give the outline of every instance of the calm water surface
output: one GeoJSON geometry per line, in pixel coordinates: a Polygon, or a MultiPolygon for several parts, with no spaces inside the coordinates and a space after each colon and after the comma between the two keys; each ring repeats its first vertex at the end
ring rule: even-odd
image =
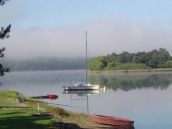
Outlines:
{"type": "Polygon", "coordinates": [[[103,90],[98,93],[76,93],[68,94],[63,92],[63,86],[71,83],[84,82],[85,78],[85,73],[81,70],[65,70],[63,71],[55,71],[33,72],[12,72],[3,77],[0,78],[1,83],[0,88],[1,91],[6,89],[15,90],[22,92],[25,96],[29,96],[44,95],[52,93],[59,95],[59,99],[54,101],[52,100],[47,102],[58,104],[62,104],[74,106],[79,108],[75,108],[63,106],[66,109],[72,111],[79,112],[100,114],[104,115],[121,116],[127,117],[133,119],[135,122],[135,129],[172,129],[172,124],[171,120],[172,116],[172,77],[172,73],[117,73],[89,73],[89,83],[100,84],[103,88],[105,85],[106,89],[104,92],[103,90]]]}

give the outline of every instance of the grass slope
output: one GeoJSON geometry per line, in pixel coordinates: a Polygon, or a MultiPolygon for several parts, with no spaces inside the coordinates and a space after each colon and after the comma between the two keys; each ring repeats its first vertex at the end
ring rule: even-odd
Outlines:
{"type": "MultiPolygon", "coordinates": [[[[22,103],[18,103],[20,102],[16,101],[17,99],[22,97],[18,92],[10,91],[3,91],[5,92],[0,92],[0,129],[51,129],[60,129],[61,126],[56,125],[56,128],[51,116],[46,116],[42,115],[33,115],[39,112],[36,110],[37,106],[37,100],[29,98],[26,98],[24,102],[22,103]],[[33,108],[1,108],[4,106],[12,106],[10,107],[17,106],[29,106],[33,108]]],[[[99,125],[95,123],[94,123],[89,119],[89,115],[86,114],[69,112],[61,108],[57,107],[53,107],[44,103],[40,103],[40,107],[45,110],[40,112],[43,112],[41,113],[48,112],[53,115],[53,118],[63,121],[67,127],[70,126],[70,129],[93,129],[97,129],[97,127],[103,127],[103,125],[99,125]]]]}
{"type": "MultiPolygon", "coordinates": [[[[17,108],[15,109],[11,108],[9,109],[0,109],[0,129],[47,129],[51,127],[52,123],[52,119],[49,117],[45,117],[33,116],[37,111],[34,109],[21,109],[23,108],[17,109],[17,108]]],[[[20,106],[22,105],[15,100],[20,96],[19,93],[11,91],[7,91],[3,92],[0,92],[0,106],[20,106]]]]}

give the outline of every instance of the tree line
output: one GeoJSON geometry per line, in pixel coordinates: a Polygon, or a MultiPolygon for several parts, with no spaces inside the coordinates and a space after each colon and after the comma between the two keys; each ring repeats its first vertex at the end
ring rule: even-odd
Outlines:
{"type": "Polygon", "coordinates": [[[163,48],[158,48],[160,49],[155,49],[151,51],[147,52],[142,52],[132,53],[126,52],[126,51],[119,54],[113,53],[111,55],[103,56],[96,57],[91,59],[89,63],[89,69],[92,70],[128,70],[145,69],[164,68],[172,68],[172,58],[167,50],[163,48]]]}

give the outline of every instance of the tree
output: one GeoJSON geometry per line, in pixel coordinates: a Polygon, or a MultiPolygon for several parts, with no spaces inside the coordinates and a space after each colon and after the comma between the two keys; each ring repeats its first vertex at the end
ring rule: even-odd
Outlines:
{"type": "Polygon", "coordinates": [[[149,59],[146,64],[151,67],[154,68],[163,67],[163,65],[166,61],[170,59],[170,55],[168,51],[166,49],[160,48],[158,49],[160,50],[152,50],[152,51],[147,53],[147,56],[149,59]]]}
{"type": "Polygon", "coordinates": [[[127,58],[128,52],[125,52],[121,53],[118,57],[118,62],[121,63],[127,63],[127,58]]]}
{"type": "Polygon", "coordinates": [[[162,66],[166,61],[170,59],[170,55],[168,51],[166,49],[160,48],[159,49],[159,65],[162,66]]]}
{"type": "Polygon", "coordinates": [[[4,5],[6,1],[9,1],[7,0],[0,0],[0,5],[4,5]]]}
{"type": "MultiPolygon", "coordinates": [[[[2,27],[1,26],[0,35],[0,39],[3,39],[1,40],[8,38],[9,38],[9,34],[11,26],[10,23],[6,28],[2,27]]],[[[4,72],[8,72],[9,70],[9,68],[5,68],[0,62],[0,76],[4,75],[4,72]]],[[[3,58],[4,57],[4,53],[5,49],[3,46],[1,49],[0,47],[0,58],[3,58]]],[[[3,6],[7,0],[0,0],[0,5],[3,6]]]]}

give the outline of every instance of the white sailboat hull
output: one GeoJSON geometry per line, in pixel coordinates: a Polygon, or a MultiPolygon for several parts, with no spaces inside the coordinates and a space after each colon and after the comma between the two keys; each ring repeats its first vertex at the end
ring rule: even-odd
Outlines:
{"type": "Polygon", "coordinates": [[[67,91],[68,90],[72,91],[73,89],[73,91],[80,90],[99,90],[99,85],[96,85],[88,84],[87,77],[87,30],[86,33],[86,80],[85,84],[78,84],[71,86],[72,85],[68,86],[64,86],[64,90],[67,91]]]}
{"type": "Polygon", "coordinates": [[[78,85],[74,86],[64,86],[64,89],[67,90],[99,90],[99,85],[78,85]]]}
{"type": "Polygon", "coordinates": [[[67,94],[76,94],[82,96],[92,94],[99,94],[100,92],[100,90],[66,90],[62,93],[67,94]]]}

